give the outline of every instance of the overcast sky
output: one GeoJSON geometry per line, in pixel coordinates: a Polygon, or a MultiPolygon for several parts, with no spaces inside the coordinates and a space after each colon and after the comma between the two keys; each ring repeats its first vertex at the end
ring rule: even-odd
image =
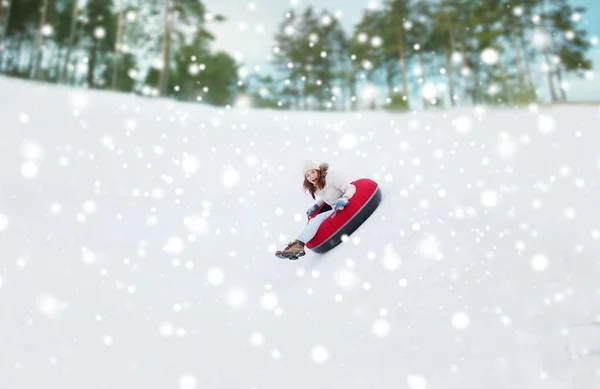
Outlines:
{"type": "MultiPolygon", "coordinates": [[[[250,67],[258,65],[264,67],[267,63],[266,59],[275,43],[273,37],[287,10],[293,7],[297,7],[302,10],[307,6],[311,5],[318,10],[323,9],[341,13],[341,22],[348,33],[359,20],[365,8],[381,2],[381,0],[204,0],[209,12],[222,14],[227,17],[228,21],[220,24],[211,25],[209,29],[216,35],[217,39],[213,45],[214,49],[222,49],[233,55],[238,55],[242,62],[250,67]]],[[[600,44],[593,49],[594,69],[595,76],[593,80],[570,80],[571,84],[569,94],[570,99],[593,99],[600,100],[600,44]]],[[[590,34],[600,38],[600,0],[571,0],[571,4],[584,6],[588,9],[581,23],[588,28],[590,34]]]]}

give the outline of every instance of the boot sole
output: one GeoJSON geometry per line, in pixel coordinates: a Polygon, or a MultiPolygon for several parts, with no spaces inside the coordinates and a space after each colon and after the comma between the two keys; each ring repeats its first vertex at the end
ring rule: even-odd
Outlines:
{"type": "Polygon", "coordinates": [[[305,255],[305,252],[302,252],[298,253],[282,253],[276,254],[275,253],[276,257],[284,259],[292,259],[294,260],[305,255]]]}

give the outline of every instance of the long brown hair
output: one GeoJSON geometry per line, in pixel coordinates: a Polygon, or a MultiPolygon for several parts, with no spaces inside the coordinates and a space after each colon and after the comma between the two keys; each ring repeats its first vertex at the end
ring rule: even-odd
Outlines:
{"type": "Polygon", "coordinates": [[[318,188],[320,190],[324,188],[326,183],[326,178],[328,167],[329,167],[327,163],[322,163],[316,171],[317,175],[316,185],[313,184],[306,179],[306,177],[304,178],[303,187],[304,191],[309,193],[313,199],[313,200],[317,198],[315,196],[315,192],[318,188]]]}

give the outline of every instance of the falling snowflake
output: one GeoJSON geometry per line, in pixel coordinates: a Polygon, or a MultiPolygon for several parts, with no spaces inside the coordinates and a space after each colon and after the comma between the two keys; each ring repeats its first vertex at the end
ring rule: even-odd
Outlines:
{"type": "Polygon", "coordinates": [[[318,364],[321,364],[326,362],[330,357],[329,353],[326,347],[322,345],[318,345],[314,347],[313,347],[311,351],[311,356],[314,362],[318,364]]]}
{"type": "Polygon", "coordinates": [[[541,133],[547,134],[551,132],[555,129],[555,120],[550,116],[544,115],[540,115],[538,118],[538,128],[541,133]]]}
{"type": "Polygon", "coordinates": [[[375,320],[372,325],[372,330],[375,335],[379,337],[385,337],[389,335],[391,329],[391,325],[389,321],[386,319],[381,318],[376,320],[375,320]]]}
{"type": "Polygon", "coordinates": [[[492,208],[496,206],[498,204],[499,200],[499,196],[497,192],[493,190],[485,190],[481,195],[480,199],[482,204],[486,207],[488,208],[492,208]]]}
{"type": "Polygon", "coordinates": [[[295,31],[294,27],[291,25],[287,25],[284,30],[285,34],[289,36],[290,36],[294,35],[295,31]]]}
{"type": "Polygon", "coordinates": [[[430,101],[430,100],[434,100],[437,96],[438,92],[435,84],[431,83],[426,83],[425,85],[424,83],[421,93],[423,98],[430,101]]]}
{"type": "Polygon", "coordinates": [[[161,336],[167,337],[172,335],[174,331],[174,327],[172,323],[168,322],[164,322],[159,325],[159,332],[161,336]]]}
{"type": "Polygon", "coordinates": [[[469,132],[472,128],[472,119],[469,117],[464,115],[460,115],[454,119],[452,123],[453,123],[454,127],[458,133],[463,134],[465,134],[469,132]]]}
{"type": "Polygon", "coordinates": [[[383,44],[383,40],[382,38],[378,36],[375,36],[371,38],[371,45],[376,48],[381,46],[383,44]]]}
{"type": "Polygon", "coordinates": [[[260,301],[262,308],[269,311],[273,310],[277,306],[278,300],[277,296],[273,293],[269,292],[269,293],[264,294],[260,301]]]}
{"type": "Polygon", "coordinates": [[[183,158],[183,162],[181,163],[181,167],[184,172],[190,174],[194,173],[198,170],[199,166],[199,162],[197,158],[195,156],[187,155],[183,158]]]}
{"type": "Polygon", "coordinates": [[[56,318],[67,308],[68,304],[59,300],[52,295],[48,294],[40,294],[37,299],[37,307],[40,313],[45,316],[49,318],[56,318]]]}
{"type": "Polygon", "coordinates": [[[108,346],[112,346],[114,342],[112,337],[107,335],[106,334],[103,338],[103,343],[108,346]]]}
{"type": "Polygon", "coordinates": [[[125,128],[131,131],[135,130],[138,126],[137,121],[136,119],[126,119],[125,122],[125,128]]]}
{"type": "Polygon", "coordinates": [[[89,265],[93,264],[96,261],[96,257],[94,253],[88,249],[84,247],[81,250],[82,254],[81,259],[84,264],[89,265]]]}
{"type": "Polygon", "coordinates": [[[440,243],[436,236],[432,234],[428,236],[420,242],[420,246],[419,250],[421,255],[426,258],[435,258],[440,259],[441,255],[440,248],[440,243]]]}
{"type": "Polygon", "coordinates": [[[549,260],[548,259],[544,254],[538,253],[531,258],[531,265],[534,271],[541,272],[547,270],[549,264],[549,260]]]}
{"type": "Polygon", "coordinates": [[[27,160],[33,161],[37,161],[43,158],[44,152],[42,147],[37,141],[33,140],[24,140],[21,144],[20,152],[23,158],[27,160]]]}
{"type": "Polygon", "coordinates": [[[24,124],[28,124],[30,121],[31,120],[29,115],[27,113],[23,113],[23,112],[19,114],[19,120],[24,124]]]}
{"type": "Polygon", "coordinates": [[[0,232],[2,232],[6,230],[9,226],[9,220],[7,216],[5,214],[1,213],[0,214],[0,232]]]}
{"type": "Polygon", "coordinates": [[[465,329],[469,327],[470,325],[470,319],[467,313],[463,312],[456,312],[452,317],[452,324],[454,328],[459,329],[465,329]]]}
{"type": "Polygon", "coordinates": [[[523,8],[519,6],[513,8],[513,14],[516,16],[522,16],[524,12],[523,8]]]}
{"type": "Polygon", "coordinates": [[[418,375],[409,375],[407,378],[407,382],[409,386],[409,389],[426,389],[427,387],[427,383],[426,379],[422,376],[418,375]]]}
{"type": "Polygon", "coordinates": [[[341,138],[339,142],[339,147],[342,149],[352,149],[356,147],[358,143],[358,139],[356,135],[351,133],[347,133],[349,134],[344,134],[341,138]]]}
{"type": "Polygon", "coordinates": [[[223,270],[219,268],[214,267],[208,270],[206,277],[207,281],[212,285],[221,285],[224,279],[224,274],[223,270]]]}
{"type": "Polygon", "coordinates": [[[95,202],[91,200],[87,200],[89,201],[84,202],[83,207],[84,212],[88,214],[92,214],[96,212],[97,207],[95,202]]]}
{"type": "Polygon", "coordinates": [[[232,167],[230,166],[222,172],[222,182],[225,187],[231,188],[238,184],[240,180],[240,173],[232,167]]]}
{"type": "Polygon", "coordinates": [[[208,223],[205,217],[198,215],[193,215],[185,218],[184,221],[185,226],[194,234],[200,236],[204,235],[208,233],[208,223]]]}
{"type": "Polygon", "coordinates": [[[335,279],[337,284],[344,289],[347,290],[354,288],[359,281],[358,277],[350,270],[346,268],[339,268],[335,273],[335,279]]]}
{"type": "Polygon", "coordinates": [[[566,210],[565,208],[564,214],[565,218],[569,220],[574,219],[576,215],[576,211],[574,208],[570,207],[569,206],[566,210]]]}
{"type": "Polygon", "coordinates": [[[497,151],[500,156],[504,159],[510,159],[514,157],[516,153],[517,149],[517,144],[509,134],[503,132],[499,136],[497,147],[497,151]]]}
{"type": "Polygon", "coordinates": [[[384,255],[382,259],[382,262],[384,269],[391,271],[397,270],[401,265],[402,261],[399,256],[396,252],[391,244],[387,244],[384,248],[384,255]]]}
{"type": "Polygon", "coordinates": [[[28,161],[24,163],[23,163],[21,167],[21,173],[23,177],[27,179],[31,179],[35,178],[38,174],[39,170],[39,167],[37,163],[33,161],[28,161]]]}
{"type": "Polygon", "coordinates": [[[271,356],[276,360],[280,360],[282,357],[282,353],[277,349],[272,349],[270,352],[271,356]]]}
{"type": "Polygon", "coordinates": [[[233,308],[237,308],[244,304],[246,300],[246,293],[240,288],[235,288],[231,289],[228,294],[227,299],[228,304],[233,308]]]}
{"type": "Polygon", "coordinates": [[[255,346],[258,347],[264,344],[265,340],[264,336],[260,333],[256,332],[252,334],[250,338],[250,343],[255,346]]]}
{"type": "Polygon", "coordinates": [[[192,375],[185,375],[181,377],[179,381],[180,389],[195,389],[197,383],[196,378],[192,375]]]}
{"type": "Polygon", "coordinates": [[[129,22],[133,22],[135,21],[137,17],[137,13],[134,11],[128,11],[126,14],[126,20],[129,22]]]}
{"type": "Polygon", "coordinates": [[[164,251],[171,255],[180,255],[184,248],[184,243],[183,239],[177,236],[173,236],[168,239],[166,244],[163,248],[164,251]]]}
{"type": "Polygon", "coordinates": [[[495,49],[491,48],[487,48],[483,50],[481,54],[481,58],[484,63],[488,65],[493,65],[499,62],[499,52],[495,49]]]}
{"type": "Polygon", "coordinates": [[[103,39],[106,35],[106,30],[104,27],[98,26],[100,27],[96,27],[94,31],[94,37],[97,39],[103,39]]]}

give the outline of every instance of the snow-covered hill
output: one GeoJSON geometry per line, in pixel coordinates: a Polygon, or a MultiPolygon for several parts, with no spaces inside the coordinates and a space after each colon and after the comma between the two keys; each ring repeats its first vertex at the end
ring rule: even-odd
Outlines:
{"type": "Polygon", "coordinates": [[[0,79],[0,177],[0,387],[8,389],[57,388],[232,389],[271,389],[600,388],[600,157],[599,108],[589,107],[510,110],[467,109],[400,115],[381,113],[315,113],[230,110],[0,79]],[[301,230],[311,199],[301,191],[303,160],[326,161],[353,177],[369,177],[380,183],[384,196],[381,206],[348,241],[323,256],[309,253],[298,261],[280,260],[273,255],[301,230]]]}

